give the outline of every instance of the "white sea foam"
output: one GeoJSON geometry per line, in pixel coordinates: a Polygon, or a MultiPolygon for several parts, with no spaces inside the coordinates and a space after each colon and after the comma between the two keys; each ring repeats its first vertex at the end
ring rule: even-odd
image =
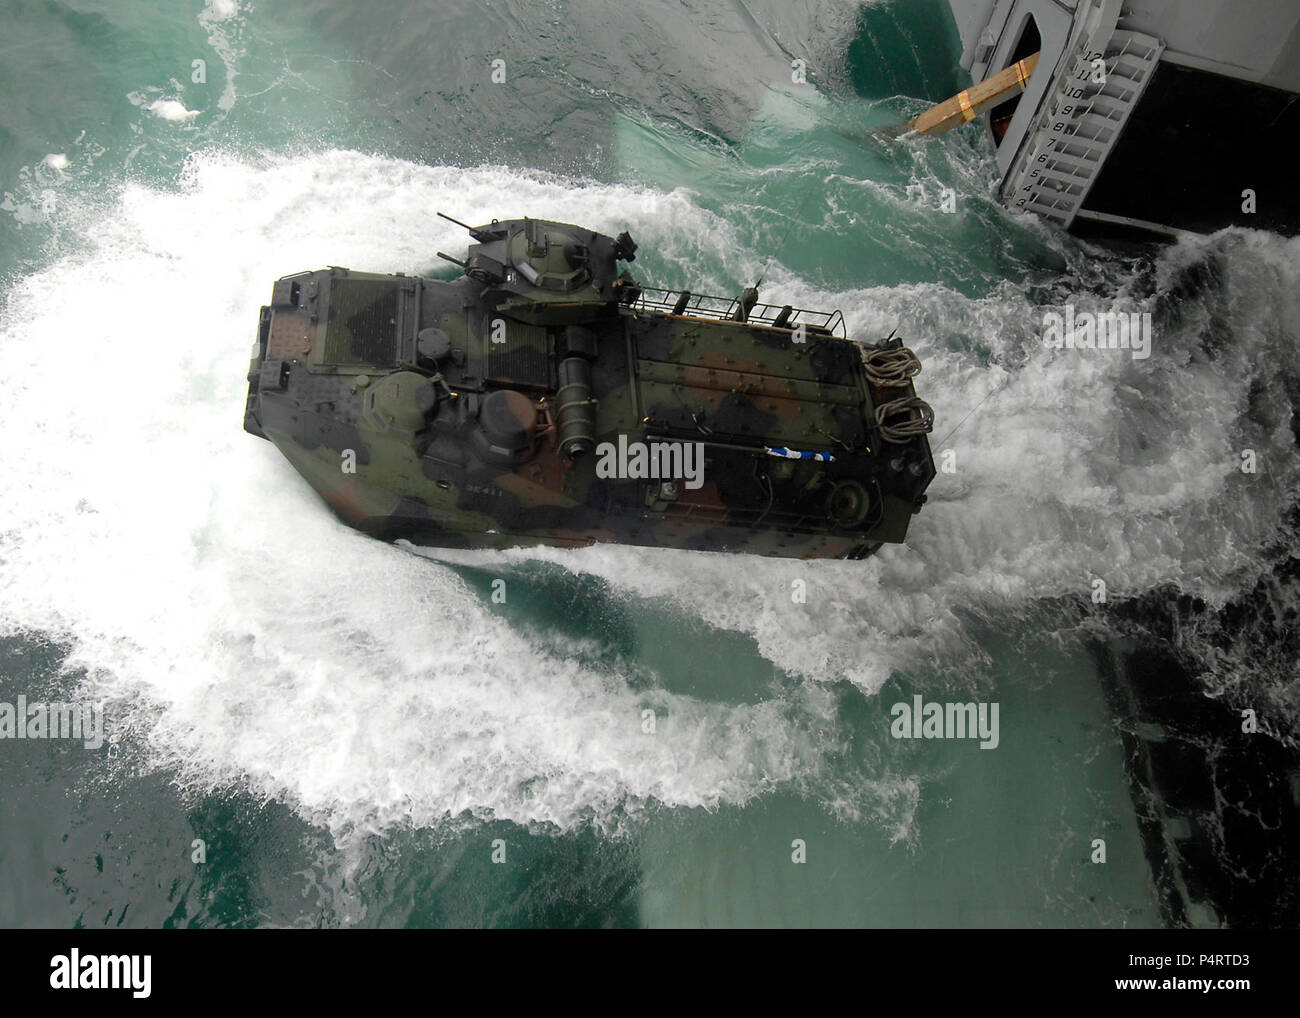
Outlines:
{"type": "Polygon", "coordinates": [[[208,43],[217,54],[225,68],[225,83],[217,104],[219,109],[227,112],[232,109],[237,98],[236,80],[239,72],[239,63],[244,51],[240,36],[243,26],[241,15],[240,0],[206,0],[204,8],[198,15],[198,22],[207,34],[208,43]]]}
{"type": "Polygon", "coordinates": [[[178,194],[128,186],[110,215],[85,223],[86,248],[16,283],[0,327],[1,474],[8,480],[0,509],[0,613],[5,628],[43,631],[72,643],[72,659],[120,711],[135,702],[153,760],[201,787],[241,781],[255,793],[283,797],[339,833],[469,814],[608,829],[649,802],[707,807],[740,802],[816,767],[815,740],[775,702],[732,707],[663,692],[635,693],[622,675],[577,664],[513,631],[450,571],[342,528],[272,448],[240,431],[248,344],[273,277],[326,262],[408,270],[464,243],[462,232],[433,215],[446,206],[475,221],[523,211],[614,228],[632,208],[631,228],[667,206],[689,216],[686,199],[614,187],[573,188],[500,169],[430,169],[346,152],[253,165],[214,155],[197,158],[178,194]],[[647,706],[660,715],[653,736],[640,728],[647,706]]]}
{"type": "MultiPolygon", "coordinates": [[[[271,447],[241,432],[248,345],[272,278],[327,263],[387,271],[427,269],[436,250],[463,250],[464,234],[434,214],[441,207],[470,222],[526,213],[631,232],[662,266],[704,266],[714,280],[762,268],[767,252],[716,253],[736,240],[727,222],[696,207],[688,194],[568,181],[497,168],[430,168],[351,152],[249,162],[209,152],[195,157],[175,194],[129,185],[108,214],[84,213],[85,248],[16,283],[0,321],[0,477],[0,622],[66,639],[100,696],[137,707],[148,755],[202,789],[232,782],[287,801],[339,833],[467,815],[612,829],[651,802],[708,808],[744,802],[778,784],[806,785],[836,741],[818,730],[835,710],[811,682],[801,699],[730,705],[635,685],[613,667],[578,662],[554,644],[511,629],[450,570],[342,528],[271,447]],[[647,706],[660,715],[654,736],[640,730],[647,706]]],[[[775,269],[771,284],[797,303],[842,305],[854,330],[878,336],[897,323],[926,359],[921,391],[940,409],[940,435],[989,392],[996,392],[953,439],[959,473],[940,477],[908,543],[866,563],[802,563],[611,547],[458,556],[502,565],[538,557],[602,577],[618,592],[662,599],[709,625],[751,634],[763,656],[795,675],[876,689],[892,670],[944,667],[970,653],[963,615],[1083,592],[1100,575],[1117,594],[1172,579],[1213,599],[1257,566],[1253,545],[1276,527],[1283,489],[1295,483],[1284,410],[1244,418],[1261,360],[1294,357],[1295,245],[1247,235],[1203,242],[1243,267],[1227,288],[1242,348],[1198,358],[1195,336],[1158,336],[1151,361],[1081,360],[1042,350],[1031,331],[1035,310],[1018,285],[972,300],[935,285],[826,294],[775,269]],[[1235,448],[1250,440],[1272,472],[1244,481],[1234,470],[1235,448]],[[790,601],[793,578],[808,580],[807,604],[790,601]]],[[[909,802],[908,784],[847,792],[839,776],[830,808],[862,815],[890,797],[909,802]]],[[[1175,248],[1165,266],[1198,252],[1175,248]]]]}
{"type": "Polygon", "coordinates": [[[147,107],[148,111],[158,118],[172,122],[183,122],[197,117],[201,111],[187,109],[183,102],[172,99],[157,99],[147,107]]]}

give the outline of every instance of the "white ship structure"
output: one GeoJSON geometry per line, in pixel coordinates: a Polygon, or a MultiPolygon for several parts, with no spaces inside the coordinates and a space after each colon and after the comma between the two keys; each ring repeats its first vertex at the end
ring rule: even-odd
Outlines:
{"type": "Polygon", "coordinates": [[[1300,136],[1300,0],[949,0],[963,44],[962,63],[977,84],[1037,53],[1037,63],[1023,90],[989,110],[983,121],[996,149],[1004,201],[1083,235],[1177,235],[1180,231],[1209,232],[1234,224],[1291,234],[1300,231],[1295,139],[1300,136]]]}

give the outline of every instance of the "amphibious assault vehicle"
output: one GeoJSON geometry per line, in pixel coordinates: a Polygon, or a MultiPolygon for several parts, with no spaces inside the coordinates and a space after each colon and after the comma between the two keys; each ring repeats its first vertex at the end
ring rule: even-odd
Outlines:
{"type": "Polygon", "coordinates": [[[525,217],[466,228],[473,241],[464,260],[437,253],[463,270],[452,280],[361,272],[335,267],[280,278],[260,315],[243,427],[273,443],[344,521],[374,536],[449,547],[579,546],[602,542],[795,557],[865,557],[887,542],[902,542],[935,471],[927,436],[934,416],[913,389],[918,359],[896,338],[869,345],[845,339],[842,314],[760,303],[754,286],[732,299],[642,287],[619,263],[633,261],[637,246],[626,232],[615,238],[575,226],[525,217]]]}

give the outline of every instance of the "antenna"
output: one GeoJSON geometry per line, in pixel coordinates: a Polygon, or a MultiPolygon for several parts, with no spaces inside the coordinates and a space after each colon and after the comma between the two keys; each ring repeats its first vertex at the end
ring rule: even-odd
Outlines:
{"type": "Polygon", "coordinates": [[[813,194],[812,190],[806,192],[793,218],[789,224],[779,244],[769,256],[763,270],[754,286],[755,290],[760,287],[773,261],[783,249],[794,227],[813,194]]]}

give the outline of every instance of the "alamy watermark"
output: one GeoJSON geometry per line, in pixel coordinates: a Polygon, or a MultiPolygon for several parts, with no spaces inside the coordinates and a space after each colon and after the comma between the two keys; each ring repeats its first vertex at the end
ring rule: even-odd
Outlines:
{"type": "Polygon", "coordinates": [[[72,948],[68,954],[54,955],[50,961],[51,971],[49,982],[51,989],[104,989],[131,990],[134,998],[148,998],[151,993],[151,955],[111,955],[81,954],[77,948],[72,948]]]}
{"type": "Polygon", "coordinates": [[[1150,312],[1076,312],[1073,304],[1065,304],[1062,313],[1047,311],[1043,317],[1043,342],[1046,347],[1054,349],[1103,350],[1129,350],[1133,360],[1145,360],[1150,356],[1152,339],[1152,317],[1150,312]]]}
{"type": "Polygon", "coordinates": [[[640,479],[683,480],[686,489],[695,490],[703,486],[704,452],[702,443],[657,442],[628,442],[626,435],[620,433],[617,444],[602,441],[597,447],[596,477],[604,479],[640,479]]]}
{"type": "Polygon", "coordinates": [[[87,749],[99,749],[104,743],[104,713],[102,703],[27,702],[26,695],[19,695],[16,704],[0,701],[0,739],[81,739],[87,749]]]}
{"type": "Polygon", "coordinates": [[[964,703],[924,702],[922,695],[915,695],[911,704],[904,702],[895,703],[889,712],[894,719],[890,726],[891,735],[897,739],[980,739],[980,749],[993,749],[999,745],[999,703],[970,702],[964,703]]]}

